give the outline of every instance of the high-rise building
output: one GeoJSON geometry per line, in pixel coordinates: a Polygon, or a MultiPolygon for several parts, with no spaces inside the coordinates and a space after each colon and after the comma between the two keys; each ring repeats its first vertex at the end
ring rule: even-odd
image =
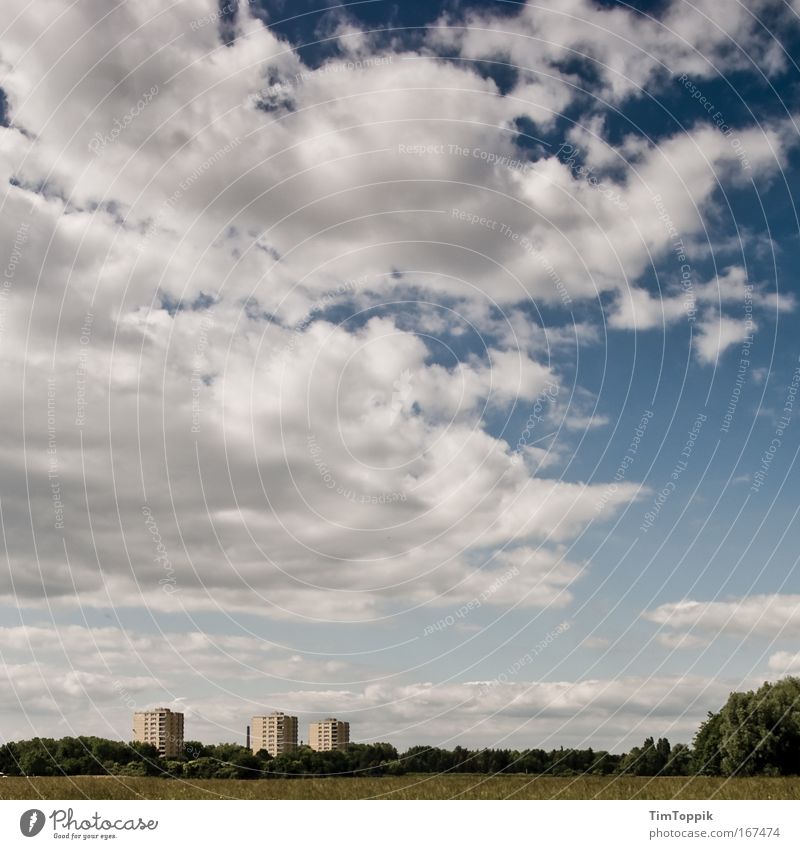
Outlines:
{"type": "Polygon", "coordinates": [[[134,712],[133,727],[134,740],[138,742],[149,743],[157,748],[162,757],[176,757],[183,753],[184,733],[184,714],[172,711],[168,708],[156,708],[148,711],[134,712]]]}
{"type": "Polygon", "coordinates": [[[250,729],[250,748],[254,754],[263,749],[274,757],[292,751],[297,748],[298,719],[294,716],[287,715],[282,712],[276,711],[270,714],[252,717],[250,729]]]}
{"type": "Polygon", "coordinates": [[[347,750],[350,739],[350,728],[349,723],[332,718],[327,718],[320,721],[310,723],[309,740],[310,747],[317,751],[328,751],[336,749],[347,750]]]}

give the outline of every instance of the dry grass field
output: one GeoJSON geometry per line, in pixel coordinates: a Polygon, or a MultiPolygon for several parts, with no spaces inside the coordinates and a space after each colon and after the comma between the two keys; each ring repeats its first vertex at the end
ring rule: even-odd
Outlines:
{"type": "Polygon", "coordinates": [[[310,778],[306,779],[230,780],[214,779],[186,781],[177,779],[109,777],[0,778],[0,799],[98,799],[406,799],[722,799],[800,799],[800,778],[681,778],[611,777],[541,778],[520,775],[490,776],[458,774],[370,778],[310,778]]]}

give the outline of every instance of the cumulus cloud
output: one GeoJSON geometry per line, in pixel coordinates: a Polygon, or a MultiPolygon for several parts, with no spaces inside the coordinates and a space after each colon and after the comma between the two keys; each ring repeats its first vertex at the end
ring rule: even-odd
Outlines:
{"type": "MultiPolygon", "coordinates": [[[[75,625],[47,626],[0,627],[5,657],[10,662],[44,663],[47,668],[68,668],[74,682],[95,672],[97,680],[130,691],[132,683],[138,691],[146,687],[155,698],[173,695],[179,681],[184,684],[194,678],[213,688],[235,681],[278,682],[285,684],[322,684],[357,677],[358,666],[332,657],[320,658],[290,650],[256,636],[209,633],[196,630],[146,633],[109,626],[93,628],[75,625]]],[[[88,699],[93,695],[91,690],[84,693],[88,699]]],[[[107,687],[99,689],[102,699],[107,687]]]]}
{"type": "Polygon", "coordinates": [[[661,633],[657,635],[656,639],[659,644],[670,650],[677,650],[682,649],[687,650],[699,648],[706,646],[708,641],[704,638],[699,636],[685,633],[680,633],[676,634],[670,633],[661,633]]]}
{"type": "MultiPolygon", "coordinates": [[[[659,85],[681,71],[699,78],[750,67],[750,52],[764,50],[767,73],[777,73],[785,66],[786,58],[760,28],[757,20],[741,3],[729,7],[723,15],[713,0],[687,5],[669,3],[659,16],[633,13],[626,7],[605,7],[587,0],[571,0],[523,6],[510,27],[508,18],[487,12],[469,12],[463,22],[458,17],[446,17],[432,36],[435,43],[459,48],[462,54],[479,60],[507,56],[520,71],[519,90],[547,91],[547,76],[563,77],[563,65],[578,54],[590,65],[595,95],[617,102],[659,85]],[[525,38],[508,38],[511,32],[523,34],[525,38]],[[540,74],[545,67],[549,75],[540,74]]],[[[755,8],[766,7],[766,0],[761,0],[755,8]]],[[[578,69],[572,73],[581,80],[578,69]]]]}
{"type": "MultiPolygon", "coordinates": [[[[566,617],[587,562],[575,543],[593,531],[601,490],[607,522],[636,500],[640,484],[555,474],[581,434],[615,421],[576,376],[583,348],[605,344],[604,331],[672,327],[690,316],[678,265],[667,274],[660,295],[647,283],[655,266],[674,263],[675,238],[698,243],[722,185],[743,185],[742,162],[726,136],[701,122],[654,142],[636,134],[610,145],[599,100],[587,105],[583,67],[567,68],[577,50],[594,65],[598,96],[617,105],[684,72],[700,79],[746,66],[742,51],[763,49],[765,38],[743,6],[721,14],[716,4],[668,5],[660,20],[583,1],[522,7],[509,22],[484,12],[443,18],[414,44],[360,32],[354,20],[337,17],[331,31],[342,52],[313,67],[242,3],[223,45],[210,0],[125,4],[101,16],[89,5],[11,3],[5,15],[14,24],[1,53],[10,127],[1,127],[0,178],[6,187],[0,238],[16,252],[2,305],[0,390],[7,410],[0,439],[2,513],[10,567],[0,577],[1,599],[26,609],[121,608],[141,616],[244,612],[270,624],[404,628],[396,620],[428,605],[433,616],[478,597],[491,610],[555,608],[566,617]],[[547,135],[564,109],[585,113],[568,142],[581,149],[578,166],[546,138],[520,143],[520,121],[547,135]],[[552,385],[565,389],[543,414],[552,445],[522,439],[526,417],[552,385]],[[507,90],[473,61],[505,56],[519,68],[507,90]]],[[[46,626],[4,630],[14,692],[33,708],[73,716],[92,689],[120,730],[129,726],[119,687],[136,700],[190,698],[201,728],[227,727],[233,701],[191,690],[191,674],[209,682],[284,680],[286,708],[374,713],[363,733],[411,732],[436,708],[428,739],[445,739],[453,715],[514,730],[522,713],[542,712],[554,732],[576,711],[595,724],[603,709],[615,713],[607,739],[628,733],[643,692],[682,728],[690,680],[629,681],[616,693],[607,681],[503,685],[482,696],[481,684],[412,684],[335,689],[376,670],[263,643],[257,637],[168,631],[162,674],[136,662],[157,650],[163,635],[63,626],[56,647],[46,626]],[[167,674],[177,675],[185,693],[166,686],[167,674]],[[42,656],[41,674],[21,668],[42,656]]],[[[711,280],[691,277],[697,309],[695,356],[710,364],[750,331],[739,311],[749,285],[742,265],[733,262],[711,280]]],[[[737,133],[756,180],[769,180],[785,165],[795,143],[788,121],[770,120],[737,133]]],[[[646,614],[712,631],[725,611],[687,601],[646,614]]],[[[751,293],[758,315],[794,309],[793,299],[756,282],[751,293]]],[[[764,67],[777,73],[784,59],[771,49],[764,67]]]]}
{"type": "MultiPolygon", "coordinates": [[[[298,714],[304,724],[324,712],[349,716],[355,740],[389,739],[399,745],[416,743],[520,746],[593,745],[624,749],[637,742],[655,725],[661,733],[688,740],[705,713],[722,703],[734,682],[706,680],[699,676],[676,676],[544,681],[536,680],[523,660],[492,679],[455,683],[372,681],[365,683],[315,685],[309,681],[303,689],[275,680],[265,689],[270,674],[292,660],[283,650],[253,637],[195,632],[152,635],[110,627],[36,625],[2,629],[3,644],[7,647],[3,708],[16,718],[3,734],[20,736],[47,716],[59,715],[47,733],[95,733],[100,729],[128,740],[131,711],[155,704],[167,704],[186,713],[187,738],[208,740],[239,739],[250,714],[274,707],[298,714]],[[146,655],[156,649],[164,663],[141,675],[146,655]],[[263,671],[260,679],[240,674],[251,660],[263,671]],[[228,663],[229,674],[220,674],[222,658],[228,663]],[[41,668],[25,662],[34,654],[41,668]]],[[[342,662],[339,675],[364,671],[357,663],[342,662]]],[[[321,684],[325,670],[321,662],[316,670],[321,684]]]]}
{"type": "Polygon", "coordinates": [[[506,608],[521,607],[560,608],[565,606],[573,599],[568,587],[579,578],[584,566],[567,559],[566,550],[562,545],[553,550],[538,548],[523,547],[500,553],[493,558],[490,569],[477,570],[444,595],[443,599],[453,603],[477,600],[481,603],[506,608]]]}
{"type": "MultiPolygon", "coordinates": [[[[505,682],[481,681],[452,684],[418,682],[401,685],[377,684],[360,689],[289,692],[272,695],[272,700],[303,717],[327,713],[350,716],[352,735],[360,740],[391,740],[401,745],[419,743],[452,747],[456,745],[555,748],[561,745],[604,747],[619,751],[641,743],[641,739],[655,728],[672,739],[689,741],[709,710],[722,706],[730,691],[743,682],[707,680],[699,676],[630,677],[615,680],[603,679],[552,682],[527,680],[505,682]]],[[[197,727],[210,728],[227,721],[228,703],[219,700],[191,705],[197,727]]]]}
{"type": "MultiPolygon", "coordinates": [[[[47,429],[24,435],[12,426],[7,432],[9,485],[27,475],[35,496],[34,525],[42,570],[26,557],[34,538],[21,532],[10,545],[19,563],[13,591],[27,602],[146,604],[165,610],[179,608],[244,609],[282,616],[368,618],[385,609],[431,602],[472,574],[494,547],[538,541],[548,547],[574,538],[592,522],[598,487],[532,475],[504,440],[491,436],[481,425],[482,410],[534,397],[554,373],[524,355],[490,351],[486,361],[463,361],[447,379],[417,336],[380,317],[352,331],[318,320],[302,332],[253,319],[242,324],[239,311],[221,304],[207,310],[137,311],[118,329],[119,347],[104,348],[101,325],[92,326],[89,346],[67,336],[61,354],[64,371],[49,385],[50,368],[28,366],[29,386],[37,386],[24,406],[31,421],[42,418],[52,385],[56,450],[49,455],[47,429]],[[64,544],[50,532],[54,522],[50,458],[65,499],[65,539],[70,572],[64,572],[64,544]],[[91,375],[77,428],[75,375],[82,362],[82,346],[91,375]],[[109,480],[115,480],[119,519],[105,511],[109,480]],[[24,440],[29,449],[27,466],[9,448],[24,440]],[[112,428],[99,412],[109,407],[112,428]],[[76,495],[84,491],[88,512],[76,495]]],[[[621,507],[635,497],[635,484],[624,484],[616,492],[608,509],[621,507]]],[[[8,520],[24,525],[24,505],[7,504],[8,520]]],[[[15,376],[5,374],[9,392],[20,391],[15,376]]]]}
{"type": "Polygon", "coordinates": [[[770,656],[768,664],[770,670],[780,676],[789,675],[795,675],[800,673],[800,653],[796,653],[781,651],[770,656]]]}
{"type": "Polygon", "coordinates": [[[678,296],[655,297],[644,289],[630,289],[619,296],[610,317],[611,326],[620,329],[629,329],[646,330],[658,327],[664,327],[675,322],[681,318],[687,316],[690,303],[678,296]]]}
{"type": "MultiPolygon", "coordinates": [[[[55,377],[58,417],[58,473],[68,505],[69,579],[61,542],[47,534],[52,514],[43,427],[23,435],[21,417],[13,418],[3,437],[11,492],[30,475],[34,523],[26,531],[26,504],[4,501],[21,559],[16,590],[25,598],[86,596],[137,603],[162,577],[138,511],[151,501],[188,604],[202,586],[230,605],[280,610],[304,592],[316,610],[340,607],[333,589],[348,592],[347,609],[372,611],[376,601],[359,596],[366,586],[399,586],[476,547],[545,538],[562,541],[584,529],[591,518],[589,487],[526,476],[500,441],[484,431],[485,416],[532,398],[558,374],[558,361],[544,362],[550,343],[522,330],[490,341],[483,356],[434,361],[449,340],[425,338],[385,316],[346,326],[322,322],[325,309],[359,296],[363,309],[409,291],[429,293],[491,334],[499,328],[484,304],[518,305],[533,297],[557,304],[565,291],[575,299],[618,293],[612,326],[645,328],[679,319],[684,308],[672,296],[657,300],[629,283],[670,240],[652,200],[658,194],[683,234],[700,232],[700,208],[737,158],[721,135],[704,128],[652,145],[627,146],[640,178],[614,182],[631,213],[626,216],[556,156],[546,155],[523,171],[501,163],[520,157],[508,128],[531,100],[507,95],[471,70],[418,53],[395,51],[369,66],[306,68],[288,44],[241,9],[236,41],[223,48],[213,26],[190,27],[210,10],[199,0],[171,10],[147,3],[120,9],[97,23],[88,9],[72,7],[57,34],[45,27],[41,9],[21,6],[7,87],[13,123],[2,168],[10,185],[3,234],[12,242],[19,219],[32,223],[17,275],[39,281],[35,308],[21,295],[8,305],[4,396],[31,421],[42,422],[49,376],[55,377]],[[87,31],[95,32],[88,51],[61,51],[55,43],[83,43],[87,31]],[[29,556],[35,535],[46,568],[44,581],[29,556]],[[433,557],[414,550],[418,535],[438,541],[433,557]],[[116,485],[116,516],[106,511],[109,479],[116,485]],[[453,209],[490,221],[495,229],[463,221],[453,209]],[[203,420],[196,447],[191,437],[198,406],[203,420]],[[61,299],[61,268],[69,268],[68,297],[61,299]],[[172,489],[169,499],[153,483],[166,475],[172,489]],[[116,44],[113,61],[98,52],[106,40],[116,44]],[[16,448],[23,440],[31,449],[24,469],[16,448]],[[81,514],[83,480],[93,527],[81,514]],[[391,510],[359,501],[390,498],[391,510]],[[44,33],[35,50],[26,50],[33,33],[44,33]],[[268,574],[272,606],[261,594],[268,574]],[[29,393],[21,405],[23,370],[29,393]],[[370,120],[352,121],[354,108],[370,120]]],[[[630,33],[630,44],[660,44],[655,22],[578,3],[571,11],[523,9],[519,20],[569,39],[549,58],[558,63],[569,40],[592,38],[612,92],[633,64],[613,67],[604,32],[630,33]]],[[[721,316],[699,323],[697,355],[707,362],[743,336],[739,320],[721,316]]],[[[781,163],[788,140],[771,129],[742,132],[753,165],[767,172],[781,163]]],[[[484,54],[481,26],[448,30],[466,56],[484,54]]],[[[571,409],[563,431],[602,424],[607,418],[571,409]]],[[[740,284],[729,273],[720,285],[727,302],[740,284]]],[[[616,507],[633,498],[634,485],[618,487],[616,507]]],[[[671,58],[687,67],[696,60],[688,46],[671,58]]],[[[735,18],[727,30],[749,32],[746,19],[735,18]]],[[[161,591],[149,603],[167,603],[161,591]]]]}
{"type": "Polygon", "coordinates": [[[731,347],[748,339],[757,328],[756,322],[719,315],[712,315],[697,323],[697,333],[694,337],[694,343],[695,351],[700,362],[704,364],[714,364],[731,347]]]}
{"type": "Polygon", "coordinates": [[[733,264],[713,279],[703,282],[694,282],[690,265],[685,264],[682,284],[674,283],[658,296],[643,288],[633,288],[617,297],[610,312],[609,325],[617,329],[632,329],[643,331],[655,328],[667,328],[682,319],[696,328],[693,338],[696,358],[702,365],[714,364],[730,347],[749,339],[760,327],[753,317],[756,310],[768,318],[770,314],[793,311],[796,307],[794,296],[790,293],[772,292],[765,285],[749,283],[745,268],[733,264]],[[724,313],[723,309],[737,312],[740,318],[724,313]]]}
{"type": "Polygon", "coordinates": [[[664,604],[642,615],[644,619],[677,631],[698,631],[703,634],[745,637],[750,635],[771,638],[797,636],[800,631],[800,596],[780,594],[764,594],[720,601],[701,602],[687,599],[677,602],[664,604]]]}

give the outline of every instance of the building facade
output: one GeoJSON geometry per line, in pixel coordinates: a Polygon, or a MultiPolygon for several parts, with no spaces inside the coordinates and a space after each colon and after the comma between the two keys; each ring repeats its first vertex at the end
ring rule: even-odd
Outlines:
{"type": "Polygon", "coordinates": [[[167,708],[157,708],[147,711],[135,712],[133,720],[133,732],[135,741],[150,744],[156,747],[162,757],[175,757],[183,754],[184,734],[184,714],[172,711],[167,708]]]}
{"type": "Polygon", "coordinates": [[[254,754],[263,749],[274,757],[292,751],[297,748],[298,718],[277,711],[268,715],[256,716],[252,717],[249,736],[251,750],[254,754]]]}
{"type": "Polygon", "coordinates": [[[327,718],[320,721],[310,723],[309,740],[309,746],[316,751],[330,751],[336,749],[347,750],[350,739],[350,728],[349,723],[332,718],[327,718]]]}

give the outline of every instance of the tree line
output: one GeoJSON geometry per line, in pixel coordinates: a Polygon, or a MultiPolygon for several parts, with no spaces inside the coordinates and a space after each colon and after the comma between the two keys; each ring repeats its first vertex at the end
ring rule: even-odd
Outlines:
{"type": "Polygon", "coordinates": [[[451,750],[418,745],[400,753],[389,743],[351,744],[346,751],[317,752],[305,746],[274,758],[263,750],[255,754],[243,746],[227,743],[210,745],[187,740],[179,757],[162,759],[150,744],[119,742],[91,736],[33,739],[0,745],[0,774],[28,776],[103,775],[241,779],[307,776],[374,776],[413,773],[518,773],[559,776],[598,775],[681,776],[779,776],[800,774],[800,678],[790,677],[750,692],[733,692],[719,712],[710,712],[698,731],[691,746],[679,743],[672,746],[667,738],[650,738],[624,755],[590,749],[468,749],[458,746],[451,750]]]}

